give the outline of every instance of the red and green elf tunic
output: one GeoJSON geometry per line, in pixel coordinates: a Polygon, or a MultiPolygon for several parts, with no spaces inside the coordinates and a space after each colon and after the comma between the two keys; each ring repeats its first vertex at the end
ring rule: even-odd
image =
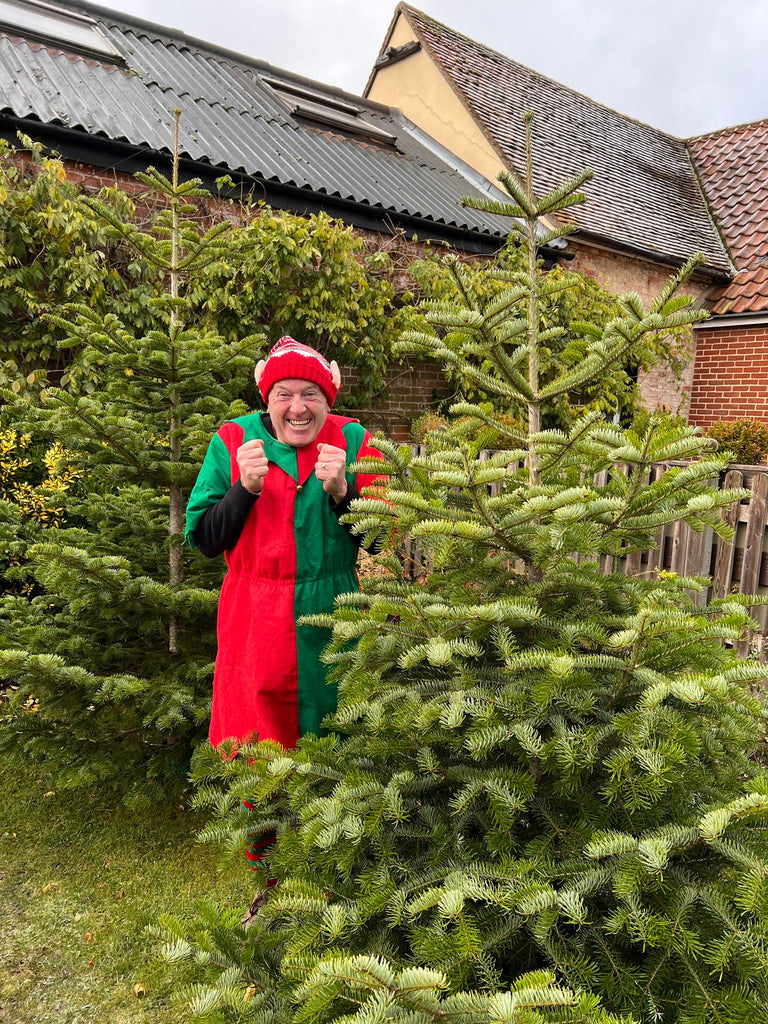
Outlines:
{"type": "MultiPolygon", "coordinates": [[[[337,594],[358,590],[355,568],[358,544],[339,523],[321,483],[313,472],[318,457],[317,448],[322,442],[347,450],[347,467],[364,455],[381,456],[376,449],[369,448],[370,434],[355,420],[329,414],[314,443],[298,449],[277,440],[268,430],[260,414],[252,414],[224,424],[212,440],[187,508],[186,540],[194,545],[194,530],[205,512],[219,501],[240,478],[235,453],[244,442],[261,438],[269,465],[261,493],[254,502],[237,541],[225,554],[228,569],[221,591],[218,614],[218,652],[215,666],[210,741],[215,747],[229,736],[241,741],[254,734],[261,739],[274,739],[290,749],[304,733],[320,734],[322,719],[336,708],[336,689],[328,684],[320,655],[329,639],[329,630],[297,625],[299,616],[332,611],[337,594]]],[[[373,475],[347,473],[347,482],[359,491],[376,480],[373,475]]]]}

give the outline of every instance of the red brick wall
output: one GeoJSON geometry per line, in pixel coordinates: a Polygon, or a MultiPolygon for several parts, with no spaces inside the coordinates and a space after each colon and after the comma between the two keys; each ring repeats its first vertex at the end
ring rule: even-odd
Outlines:
{"type": "MultiPolygon", "coordinates": [[[[410,422],[433,405],[437,399],[447,396],[450,392],[439,366],[430,359],[423,362],[391,367],[387,375],[388,381],[386,390],[371,409],[354,411],[353,415],[358,418],[372,431],[379,430],[395,441],[406,441],[410,439],[410,422]]],[[[342,371],[342,390],[337,401],[338,410],[343,412],[344,386],[350,386],[354,379],[353,371],[345,367],[342,371]]]]}
{"type": "Polygon", "coordinates": [[[147,192],[147,186],[136,180],[132,174],[127,174],[116,170],[96,168],[90,165],[86,165],[63,158],[62,162],[66,170],[67,178],[75,184],[80,185],[89,190],[97,190],[103,187],[118,187],[130,195],[135,196],[147,192]]]}
{"type": "MultiPolygon", "coordinates": [[[[117,187],[137,200],[137,210],[149,213],[157,207],[139,198],[148,194],[148,187],[130,174],[114,170],[97,168],[63,158],[62,162],[66,170],[68,180],[90,191],[97,191],[103,187],[117,187]]],[[[202,218],[207,223],[226,219],[236,223],[240,221],[243,208],[236,203],[212,196],[204,201],[204,208],[207,212],[202,218]]]]}
{"type": "Polygon", "coordinates": [[[751,326],[746,325],[727,328],[705,327],[696,330],[696,361],[691,396],[689,421],[694,425],[708,427],[716,420],[749,417],[768,423],[768,324],[751,326]]]}

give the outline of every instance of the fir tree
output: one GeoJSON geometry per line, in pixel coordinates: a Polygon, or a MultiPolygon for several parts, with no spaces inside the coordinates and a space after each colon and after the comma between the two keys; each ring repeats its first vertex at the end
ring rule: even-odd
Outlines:
{"type": "MultiPolygon", "coordinates": [[[[558,395],[542,408],[543,426],[569,430],[575,420],[588,411],[600,411],[606,419],[629,425],[642,408],[640,392],[636,382],[638,369],[649,370],[663,362],[680,379],[690,347],[691,327],[682,326],[664,333],[650,332],[620,360],[605,368],[598,380],[588,378],[569,391],[558,395]]],[[[586,274],[555,266],[547,272],[547,290],[538,296],[539,329],[547,332],[540,348],[540,380],[543,387],[567,368],[575,368],[584,358],[591,338],[623,313],[616,298],[586,274]],[[548,329],[564,325],[568,330],[559,332],[548,329]]],[[[462,287],[473,294],[475,304],[487,305],[505,289],[515,273],[527,270],[527,255],[514,234],[494,258],[494,265],[508,273],[488,274],[488,258],[463,258],[462,287]]],[[[411,266],[408,271],[421,295],[430,300],[453,302],[455,294],[454,258],[435,252],[411,266]]],[[[454,389],[452,399],[442,401],[443,406],[460,400],[489,401],[499,412],[509,415],[510,396],[484,392],[476,380],[463,378],[460,364],[443,364],[447,379],[454,389]]],[[[411,306],[403,310],[404,327],[423,332],[425,320],[423,307],[411,306]]]]}
{"type": "Polygon", "coordinates": [[[258,398],[250,368],[282,332],[328,347],[355,372],[356,385],[343,392],[347,410],[381,392],[391,353],[392,289],[384,253],[366,259],[363,240],[325,214],[303,217],[221,200],[215,209],[233,219],[211,228],[211,196],[193,182],[170,181],[153,171],[139,177],[147,190],[135,200],[117,189],[102,189],[95,199],[67,180],[64,165],[21,136],[29,161],[20,161],[18,149],[0,143],[0,264],[6,289],[0,308],[0,594],[0,744],[19,747],[57,770],[57,786],[109,783],[132,799],[162,797],[185,786],[192,746],[205,735],[215,644],[214,621],[223,565],[183,551],[179,543],[183,507],[211,436],[224,419],[249,411],[242,402],[258,398]]]}
{"type": "Polygon", "coordinates": [[[621,430],[589,412],[567,432],[541,429],[541,412],[559,396],[604,373],[651,333],[687,325],[702,316],[678,290],[696,263],[684,267],[646,311],[636,294],[621,297],[621,316],[593,335],[583,362],[540,383],[538,305],[551,286],[537,259],[537,222],[580,201],[583,176],[540,200],[531,193],[530,157],[526,183],[503,177],[512,201],[487,207],[516,219],[528,262],[491,301],[477,296],[459,261],[454,264],[454,297],[424,309],[429,328],[404,339],[402,348],[436,357],[527,418],[528,431],[514,431],[487,405],[460,404],[454,428],[429,436],[423,457],[380,439],[390,479],[384,495],[361,498],[353,518],[360,533],[416,538],[427,553],[427,571],[415,581],[394,555],[379,556],[386,573],[363,581],[362,594],[343,597],[335,615],[315,620],[335,630],[328,657],[339,684],[340,706],[325,738],[304,737],[290,753],[270,741],[255,745],[231,762],[203,747],[196,758],[200,802],[217,810],[205,837],[240,845],[245,829],[276,830],[277,843],[262,874],[280,879],[246,929],[232,912],[209,906],[193,928],[165,922],[165,957],[184,972],[193,1009],[229,1020],[427,1024],[438,1022],[605,1021],[610,1013],[648,1024],[742,1024],[763,1019],[768,1001],[768,779],[751,757],[764,739],[764,715],[751,689],[765,677],[762,665],[739,660],[727,644],[744,636],[754,598],[736,596],[701,607],[690,597],[706,584],[656,569],[634,577],[614,570],[623,555],[650,548],[657,529],[676,520],[725,532],[718,510],[739,496],[709,486],[721,467],[708,440],[652,417],[642,434],[621,430]],[[653,463],[690,460],[649,484],[653,463]],[[501,437],[508,445],[482,461],[480,451],[501,437]],[[244,797],[256,808],[247,816],[238,809],[244,797]]]}
{"type": "MultiPolygon", "coordinates": [[[[115,786],[134,801],[170,795],[182,787],[193,743],[204,735],[209,709],[214,614],[221,570],[182,552],[184,506],[209,438],[222,419],[245,412],[244,403],[232,401],[250,374],[257,338],[228,341],[196,324],[186,294],[191,281],[222,254],[229,226],[226,222],[202,232],[193,201],[207,194],[196,181],[179,182],[177,153],[171,181],[152,169],[140,176],[161,209],[149,231],[121,221],[114,206],[91,198],[86,203],[156,272],[158,296],[149,303],[150,329],[136,333],[114,313],[105,313],[84,302],[70,305],[50,319],[63,335],[82,348],[76,364],[84,373],[69,372],[69,382],[43,391],[40,406],[16,404],[31,434],[56,438],[77,455],[84,484],[68,505],[66,525],[45,531],[24,553],[26,561],[15,573],[34,587],[34,597],[7,595],[0,608],[4,651],[0,652],[0,677],[18,686],[4,713],[2,740],[57,768],[59,786],[96,782],[115,786]],[[29,713],[29,698],[36,699],[36,713],[29,713]]],[[[2,510],[7,525],[18,521],[21,511],[8,504],[2,510]]]]}

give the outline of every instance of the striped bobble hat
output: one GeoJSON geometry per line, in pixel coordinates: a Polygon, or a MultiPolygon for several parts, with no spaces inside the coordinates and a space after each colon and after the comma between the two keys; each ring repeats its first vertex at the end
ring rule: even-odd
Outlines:
{"type": "Polygon", "coordinates": [[[338,376],[338,368],[335,363],[330,364],[319,352],[289,336],[283,336],[271,349],[266,360],[257,365],[256,373],[259,389],[265,402],[273,385],[280,380],[289,379],[307,380],[318,385],[328,400],[329,407],[333,405],[339,389],[338,376]]]}

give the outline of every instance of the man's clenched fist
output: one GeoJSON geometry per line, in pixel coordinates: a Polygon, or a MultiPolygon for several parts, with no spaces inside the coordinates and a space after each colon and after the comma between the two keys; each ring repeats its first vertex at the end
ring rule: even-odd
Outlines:
{"type": "Polygon", "coordinates": [[[322,482],[323,488],[331,497],[337,503],[343,499],[347,492],[347,483],[345,474],[346,468],[346,451],[332,445],[321,443],[318,447],[318,458],[315,467],[315,475],[322,482]]]}
{"type": "Polygon", "coordinates": [[[264,479],[268,471],[268,461],[264,453],[264,442],[259,439],[246,442],[237,449],[236,458],[240,473],[240,481],[245,489],[252,493],[257,494],[261,491],[264,479]]]}

